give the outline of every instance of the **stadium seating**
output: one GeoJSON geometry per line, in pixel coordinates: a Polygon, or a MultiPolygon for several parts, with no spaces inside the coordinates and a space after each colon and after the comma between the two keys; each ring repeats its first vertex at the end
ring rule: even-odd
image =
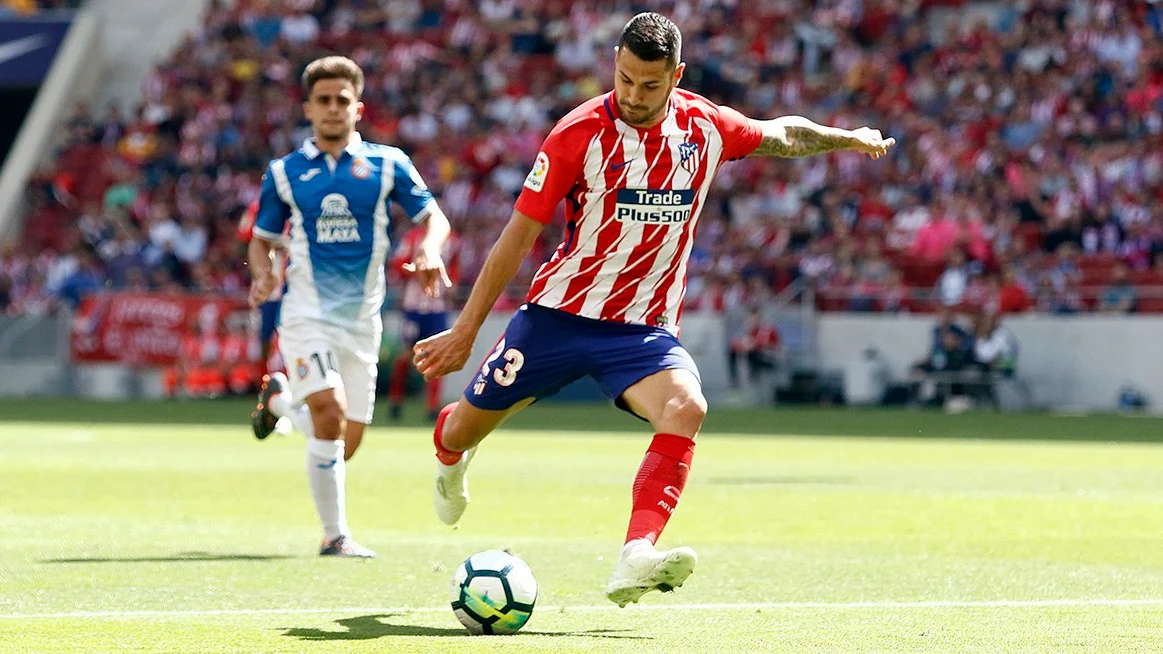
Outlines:
{"type": "MultiPolygon", "coordinates": [[[[911,286],[916,310],[926,310],[945,264],[909,256],[918,222],[910,220],[912,200],[990,240],[973,275],[1017,267],[1031,297],[1054,260],[1041,254],[1054,223],[1081,206],[1070,240],[1086,247],[1076,263],[1082,275],[1073,288],[1092,307],[1117,259],[1133,263],[1132,282],[1144,290],[1140,311],[1161,311],[1160,303],[1146,299],[1163,280],[1145,268],[1163,240],[1163,55],[1158,30],[1163,4],[1033,2],[1023,10],[1002,2],[982,5],[994,13],[988,24],[944,20],[939,12],[968,1],[907,3],[884,18],[877,2],[865,2],[865,16],[846,3],[793,0],[776,3],[711,2],[708,11],[677,13],[689,66],[683,85],[759,118],[794,112],[841,126],[873,125],[899,138],[891,158],[876,163],[848,154],[792,161],[749,159],[735,164],[709,200],[696,247],[709,262],[692,268],[692,287],[719,287],[732,296],[759,302],[745,277],[760,276],[773,293],[803,280],[802,258],[812,243],[823,243],[820,309],[845,309],[853,289],[838,271],[865,267],[864,241],[874,235],[887,244],[885,259],[911,286]],[[1100,205],[1109,207],[1116,227],[1113,242],[1085,238],[1100,205]],[[1145,259],[1128,245],[1131,225],[1144,223],[1152,244],[1145,259]],[[786,21],[812,23],[827,36],[775,27],[786,21]],[[1113,83],[1095,87],[1085,71],[1098,71],[1113,83]],[[1022,218],[1011,228],[1001,219],[1010,213],[1022,218]],[[744,270],[736,279],[722,271],[744,270]]],[[[194,275],[197,262],[173,262],[154,280],[148,255],[140,264],[155,285],[175,282],[195,292],[214,292],[245,275],[233,233],[234,220],[254,194],[265,161],[295,146],[305,133],[298,112],[297,74],[308,60],[329,52],[349,53],[367,69],[365,136],[407,148],[462,235],[468,261],[479,261],[508,216],[515,189],[554,118],[609,85],[609,45],[628,16],[615,1],[555,4],[498,17],[464,3],[429,3],[412,17],[377,12],[378,3],[305,2],[320,27],[317,39],[297,43],[256,27],[284,17],[258,14],[258,2],[216,3],[196,41],[182,45],[143,82],[143,96],[122,114],[82,111],[68,124],[57,161],[28,190],[32,208],[19,246],[0,249],[0,311],[15,314],[58,291],[33,281],[87,246],[108,260],[117,233],[147,252],[161,248],[151,221],[193,222],[209,234],[208,275],[194,275]],[[94,202],[104,206],[96,217],[83,214],[94,202]],[[514,33],[517,24],[538,26],[533,33],[514,33]]],[[[665,10],[674,3],[651,0],[636,4],[665,10]]],[[[884,271],[878,268],[864,284],[882,285],[884,271]]],[[[559,225],[545,234],[548,242],[560,236],[559,225]]],[[[473,282],[471,265],[461,282],[473,282]]],[[[124,283],[111,273],[110,287],[124,283]]]]}

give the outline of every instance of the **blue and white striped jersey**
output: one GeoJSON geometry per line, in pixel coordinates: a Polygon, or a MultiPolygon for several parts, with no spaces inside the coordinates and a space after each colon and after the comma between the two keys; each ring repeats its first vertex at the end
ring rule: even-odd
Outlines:
{"type": "Polygon", "coordinates": [[[304,142],[300,149],[270,163],[263,182],[254,235],[278,242],[288,222],[290,261],[280,323],[289,324],[305,320],[321,321],[359,332],[374,333],[382,332],[381,311],[385,289],[384,266],[390,244],[389,205],[394,201],[402,207],[415,224],[424,220],[435,207],[433,198],[410,159],[399,148],[366,142],[356,132],[338,160],[320,151],[311,138],[304,142]]]}

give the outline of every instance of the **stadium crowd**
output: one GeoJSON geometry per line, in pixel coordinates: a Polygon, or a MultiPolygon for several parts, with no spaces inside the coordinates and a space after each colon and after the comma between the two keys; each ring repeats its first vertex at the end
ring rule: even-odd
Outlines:
{"type": "MultiPolygon", "coordinates": [[[[557,116],[608,88],[617,31],[634,11],[651,9],[672,15],[685,34],[683,86],[759,118],[793,113],[844,126],[873,125],[899,139],[888,165],[848,154],[794,160],[750,159],[727,165],[705,209],[694,250],[687,300],[690,311],[764,302],[794,283],[812,288],[821,308],[861,311],[926,311],[940,305],[1000,312],[1162,311],[1163,247],[1163,3],[1152,0],[1033,0],[990,4],[990,12],[963,0],[650,0],[632,1],[424,0],[217,0],[198,35],[185,41],[143,83],[142,96],[127,109],[79,107],[65,126],[58,159],[37,174],[27,193],[32,208],[21,239],[0,245],[0,313],[45,313],[103,287],[238,293],[248,281],[234,227],[244,207],[256,197],[266,160],[295,148],[309,130],[301,118],[298,76],[305,62],[332,51],[351,55],[368,72],[362,133],[370,140],[396,144],[410,152],[460,234],[461,284],[470,285],[509,212],[541,141],[557,116]]],[[[507,301],[518,302],[536,266],[560,241],[560,220],[526,263],[507,301]]]]}

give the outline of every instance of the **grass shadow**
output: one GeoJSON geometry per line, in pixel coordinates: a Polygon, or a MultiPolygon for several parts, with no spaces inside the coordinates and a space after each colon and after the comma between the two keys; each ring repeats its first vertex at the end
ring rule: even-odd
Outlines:
{"type": "MultiPolygon", "coordinates": [[[[398,622],[405,614],[375,614],[342,619],[334,621],[344,630],[329,630],[314,628],[286,628],[282,635],[306,641],[362,641],[394,636],[451,637],[470,637],[469,633],[462,628],[431,627],[398,622]]],[[[520,632],[518,636],[578,637],[649,640],[649,637],[622,633],[630,630],[597,629],[580,631],[563,631],[559,632],[530,630],[520,632]]]]}
{"type": "Polygon", "coordinates": [[[231,554],[200,552],[184,552],[168,556],[136,557],[92,557],[44,559],[39,563],[52,564],[93,563],[159,563],[164,562],[251,561],[269,561],[295,558],[288,555],[238,554],[231,554]]]}

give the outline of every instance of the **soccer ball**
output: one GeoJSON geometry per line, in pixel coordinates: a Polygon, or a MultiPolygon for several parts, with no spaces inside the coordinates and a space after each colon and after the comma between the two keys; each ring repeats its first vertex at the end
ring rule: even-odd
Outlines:
{"type": "Polygon", "coordinates": [[[512,634],[521,629],[531,617],[537,595],[537,583],[528,565],[519,558],[506,551],[490,550],[473,554],[460,565],[453,576],[450,591],[451,606],[458,619],[471,633],[477,635],[512,634]]]}

